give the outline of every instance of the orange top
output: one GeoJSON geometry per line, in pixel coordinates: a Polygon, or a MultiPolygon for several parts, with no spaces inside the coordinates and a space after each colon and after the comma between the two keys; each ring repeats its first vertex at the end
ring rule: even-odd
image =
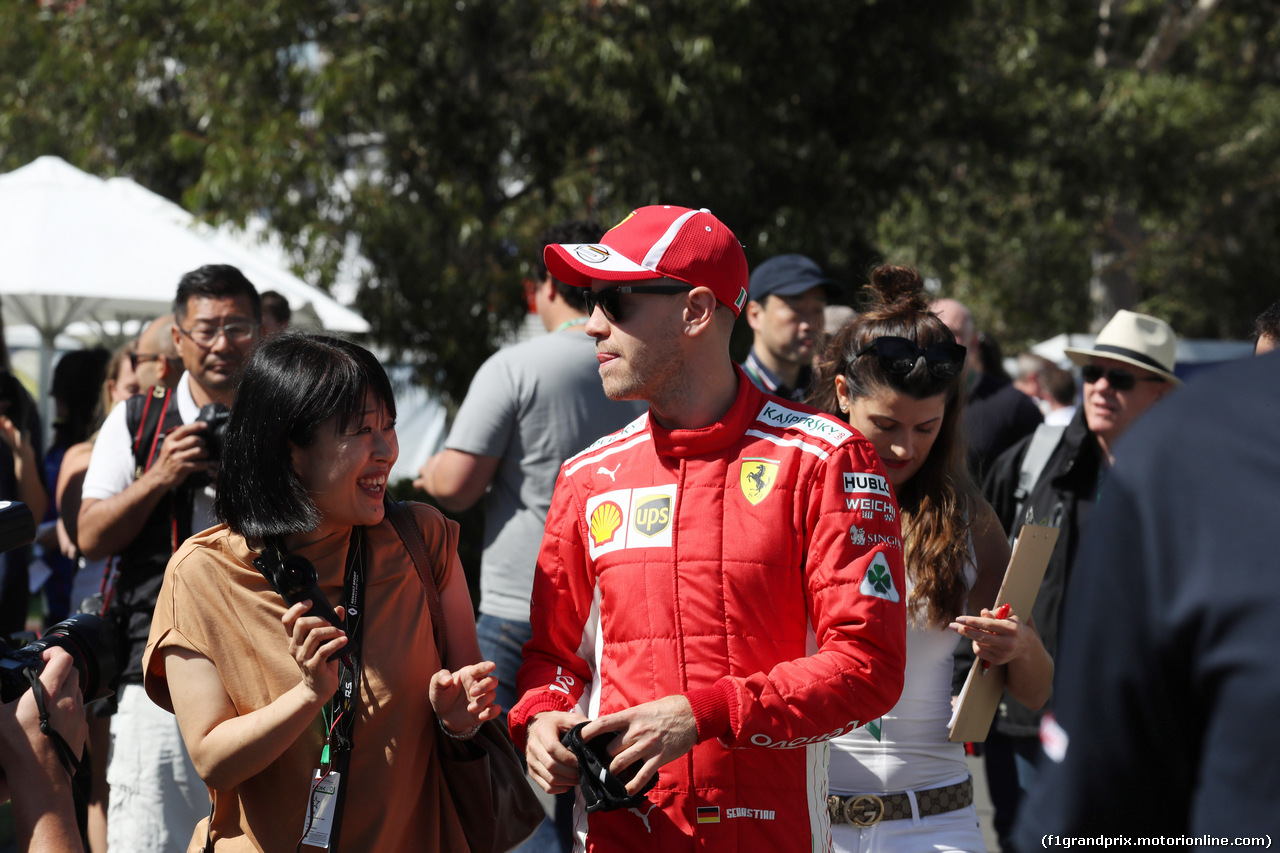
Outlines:
{"type": "MultiPolygon", "coordinates": [[[[339,846],[348,851],[467,851],[467,845],[435,755],[436,719],[428,698],[429,679],[441,667],[424,592],[410,557],[388,520],[366,531],[366,580],[359,702],[339,846]]],[[[246,713],[265,706],[297,684],[301,674],[289,651],[281,618],[287,606],[251,563],[256,556],[243,538],[220,525],[188,540],[170,561],[156,607],[144,661],[146,691],[157,704],[172,711],[162,649],[181,648],[201,654],[216,666],[234,707],[246,713]]],[[[302,835],[313,772],[320,764],[324,724],[319,714],[313,726],[265,770],[230,790],[209,790],[215,805],[212,824],[216,852],[250,851],[293,853],[302,835]]],[[[426,505],[412,504],[413,515],[423,531],[441,588],[456,556],[457,525],[426,505]]],[[[321,585],[331,602],[341,602],[341,584],[321,585]]],[[[204,843],[203,820],[192,840],[192,851],[204,843]]],[[[314,559],[319,555],[304,549],[297,553],[314,559]]]]}

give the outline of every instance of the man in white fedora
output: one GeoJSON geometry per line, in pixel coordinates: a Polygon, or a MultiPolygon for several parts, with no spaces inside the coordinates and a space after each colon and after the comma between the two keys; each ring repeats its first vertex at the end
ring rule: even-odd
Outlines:
{"type": "MultiPolygon", "coordinates": [[[[1181,383],[1175,373],[1176,337],[1168,322],[1122,309],[1104,327],[1090,348],[1066,348],[1066,355],[1080,367],[1083,382],[1082,405],[1066,427],[1044,425],[996,458],[982,486],[1012,541],[1025,520],[1057,526],[1061,531],[1031,615],[1049,654],[1056,655],[1058,627],[1063,598],[1080,539],[1105,478],[1115,460],[1116,441],[1153,406],[1181,383]]],[[[1006,694],[983,752],[995,813],[995,828],[1003,850],[1014,849],[1008,838],[1023,791],[1034,774],[1034,766],[1040,754],[1039,720],[1053,705],[1034,713],[1006,694]]]]}

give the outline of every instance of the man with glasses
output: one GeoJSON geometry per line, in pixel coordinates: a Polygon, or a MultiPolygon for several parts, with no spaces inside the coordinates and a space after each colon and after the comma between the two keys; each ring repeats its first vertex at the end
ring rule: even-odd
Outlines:
{"type": "MultiPolygon", "coordinates": [[[[1067,356],[1082,369],[1083,391],[1080,409],[1067,427],[1042,427],[998,457],[984,483],[984,491],[1012,540],[1025,520],[1057,526],[1061,531],[1032,613],[1046,650],[1056,656],[1061,604],[1081,536],[1088,526],[1094,503],[1115,460],[1116,441],[1139,419],[1181,382],[1175,374],[1176,338],[1170,325],[1154,317],[1121,310],[1104,327],[1091,348],[1067,348],[1067,356]]],[[[983,754],[995,812],[995,826],[1003,850],[1013,849],[1009,836],[1021,797],[1032,777],[1040,753],[1039,722],[1044,713],[1052,710],[1052,703],[1034,713],[1005,694],[983,754]]]]}
{"type": "MultiPolygon", "coordinates": [[[[113,745],[109,766],[108,844],[112,850],[163,851],[185,846],[194,826],[209,812],[207,794],[188,757],[173,716],[152,703],[143,690],[141,661],[159,588],[169,557],[187,537],[216,524],[212,504],[216,464],[211,463],[203,434],[206,424],[196,421],[202,407],[215,402],[229,407],[235,398],[237,371],[258,338],[261,307],[256,289],[237,268],[226,265],[207,265],[187,274],[179,281],[169,338],[186,370],[171,390],[159,385],[113,409],[100,431],[84,480],[79,518],[79,546],[89,560],[117,555],[118,576],[113,607],[126,648],[118,692],[118,709],[111,726],[113,745]]],[[[138,361],[141,369],[155,364],[162,379],[174,368],[163,350],[138,347],[156,358],[138,361]]]]}
{"type": "Polygon", "coordinates": [[[811,408],[765,394],[730,360],[729,341],[735,318],[747,300],[747,259],[732,232],[706,210],[654,206],[638,209],[596,243],[547,246],[546,266],[557,279],[584,289],[601,382],[610,399],[646,401],[648,414],[564,462],[557,481],[534,580],[531,641],[526,645],[510,727],[536,781],[551,794],[582,786],[584,799],[623,775],[627,797],[586,800],[574,828],[587,849],[689,851],[828,849],[831,840],[826,794],[826,741],[883,714],[901,693],[905,655],[905,595],[900,527],[891,490],[874,449],[859,433],[811,408]],[[607,744],[611,777],[580,779],[577,754],[561,741],[578,723],[587,723],[572,743],[607,744]]]}

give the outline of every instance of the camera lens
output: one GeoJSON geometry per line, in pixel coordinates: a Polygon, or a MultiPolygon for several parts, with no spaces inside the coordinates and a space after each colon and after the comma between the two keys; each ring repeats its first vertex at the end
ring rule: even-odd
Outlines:
{"type": "MultiPolygon", "coordinates": [[[[60,647],[70,655],[79,675],[79,684],[85,703],[90,702],[110,694],[110,684],[118,672],[115,654],[109,643],[104,643],[102,618],[93,614],[78,614],[50,628],[43,637],[18,650],[7,653],[9,668],[31,668],[38,671],[43,668],[42,652],[49,647],[60,647]]],[[[20,674],[17,678],[5,678],[3,701],[17,698],[29,685],[20,674]]]]}

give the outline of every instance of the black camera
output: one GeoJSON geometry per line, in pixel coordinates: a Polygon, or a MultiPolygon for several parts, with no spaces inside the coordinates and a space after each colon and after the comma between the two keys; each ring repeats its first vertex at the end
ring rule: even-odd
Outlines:
{"type": "MultiPolygon", "coordinates": [[[[345,631],[345,627],[319,586],[317,574],[311,562],[305,558],[295,554],[282,555],[269,547],[252,562],[272,587],[291,606],[308,599],[313,603],[305,615],[314,615],[322,617],[335,626],[345,631]]],[[[350,657],[345,652],[339,657],[350,666],[350,657]]]]}
{"type": "Polygon", "coordinates": [[[42,654],[45,649],[58,646],[70,655],[78,672],[80,690],[86,703],[111,695],[110,685],[119,672],[113,651],[102,635],[103,621],[101,617],[91,614],[77,614],[52,627],[40,639],[13,650],[5,640],[0,640],[0,700],[7,703],[21,696],[31,685],[26,673],[32,671],[38,675],[45,665],[42,654]]]}
{"type": "Polygon", "coordinates": [[[202,436],[205,442],[210,461],[220,461],[231,410],[223,404],[214,402],[203,405],[194,421],[207,424],[202,436]]]}
{"type": "MultiPolygon", "coordinates": [[[[200,434],[205,444],[207,454],[210,462],[218,462],[221,458],[230,412],[224,404],[214,402],[202,406],[194,422],[207,424],[206,428],[200,434]]],[[[212,483],[212,477],[203,470],[188,477],[187,484],[195,488],[202,488],[212,483]]]]}
{"type": "MultiPolygon", "coordinates": [[[[118,674],[118,662],[112,648],[103,635],[103,622],[101,617],[91,614],[79,614],[52,626],[41,638],[26,644],[0,639],[0,700],[6,703],[18,698],[31,686],[27,673],[40,674],[45,664],[41,656],[44,650],[51,647],[61,647],[70,655],[79,674],[79,685],[86,704],[111,694],[110,685],[118,674]]],[[[0,502],[0,552],[28,544],[34,539],[35,529],[34,519],[26,505],[18,502],[0,502]]]]}

